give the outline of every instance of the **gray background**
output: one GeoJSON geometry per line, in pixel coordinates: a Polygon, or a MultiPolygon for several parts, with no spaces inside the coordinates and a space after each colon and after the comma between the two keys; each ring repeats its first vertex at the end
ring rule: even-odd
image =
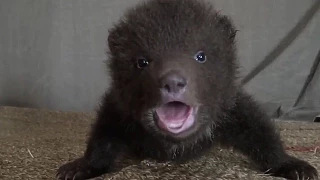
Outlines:
{"type": "MultiPolygon", "coordinates": [[[[29,107],[68,111],[91,111],[97,107],[101,95],[108,86],[109,78],[103,62],[106,58],[105,53],[108,30],[112,25],[122,14],[124,10],[140,0],[0,0],[0,105],[29,107]]],[[[317,0],[215,0],[214,3],[222,14],[230,15],[240,31],[237,35],[237,42],[239,47],[238,54],[241,64],[241,72],[243,77],[259,64],[299,21],[308,10],[317,0]]],[[[318,52],[320,48],[320,14],[318,11],[308,23],[306,27],[286,50],[269,66],[250,81],[244,87],[260,101],[276,109],[280,104],[285,112],[291,111],[294,103],[303,85],[318,52]]],[[[317,78],[314,78],[299,106],[316,113],[320,112],[320,74],[318,69],[317,78]]],[[[299,117],[295,113],[292,117],[299,117]]]]}

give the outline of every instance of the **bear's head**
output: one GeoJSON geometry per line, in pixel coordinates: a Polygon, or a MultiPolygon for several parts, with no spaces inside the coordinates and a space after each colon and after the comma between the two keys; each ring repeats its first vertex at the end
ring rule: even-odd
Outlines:
{"type": "Polygon", "coordinates": [[[227,103],[232,96],[236,87],[235,83],[236,71],[234,36],[236,32],[231,21],[214,10],[212,5],[200,0],[185,0],[181,1],[175,0],[152,0],[139,4],[133,8],[128,10],[122,19],[111,29],[108,37],[109,53],[110,57],[109,64],[113,87],[117,92],[121,105],[141,123],[145,129],[157,135],[164,136],[172,140],[182,140],[188,137],[203,134],[209,135],[222,108],[227,108],[227,103]]]}

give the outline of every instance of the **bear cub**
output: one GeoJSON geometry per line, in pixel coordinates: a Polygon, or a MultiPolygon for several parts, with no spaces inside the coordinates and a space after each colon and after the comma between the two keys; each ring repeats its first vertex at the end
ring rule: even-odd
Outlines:
{"type": "Polygon", "coordinates": [[[307,162],[287,154],[284,149],[279,135],[273,123],[250,95],[246,93],[238,83],[238,64],[236,56],[235,34],[236,30],[231,20],[226,16],[219,14],[210,3],[202,0],[147,0],[126,11],[123,17],[110,29],[108,38],[109,54],[108,66],[112,80],[111,85],[104,95],[83,156],[61,166],[57,171],[57,179],[63,179],[86,180],[110,172],[116,159],[123,151],[128,149],[139,158],[151,158],[162,161],[183,162],[201,155],[218,144],[225,147],[231,147],[249,157],[257,166],[259,171],[275,176],[294,180],[303,179],[318,179],[318,171],[307,162]]]}

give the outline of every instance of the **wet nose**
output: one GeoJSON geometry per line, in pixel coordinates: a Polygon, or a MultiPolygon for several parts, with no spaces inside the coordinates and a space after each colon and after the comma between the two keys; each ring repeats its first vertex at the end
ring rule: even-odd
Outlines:
{"type": "Polygon", "coordinates": [[[183,91],[185,88],[187,84],[187,82],[186,78],[181,75],[180,73],[173,71],[170,72],[161,77],[160,81],[161,87],[162,90],[168,93],[172,93],[176,94],[179,93],[183,93],[183,91]]]}

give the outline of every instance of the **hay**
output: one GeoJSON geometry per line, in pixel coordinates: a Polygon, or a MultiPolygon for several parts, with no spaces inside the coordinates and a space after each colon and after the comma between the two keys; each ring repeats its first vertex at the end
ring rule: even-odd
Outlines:
{"type": "MultiPolygon", "coordinates": [[[[0,107],[0,179],[6,180],[7,179],[23,180],[54,179],[56,169],[63,163],[80,156],[84,150],[84,145],[90,124],[94,117],[94,114],[86,113],[79,113],[57,112],[24,108],[0,107]]],[[[260,172],[256,172],[252,165],[246,158],[239,154],[230,150],[221,149],[217,148],[205,156],[185,164],[178,165],[174,165],[170,163],[159,163],[149,160],[145,160],[140,162],[133,159],[127,158],[119,162],[119,171],[102,176],[96,179],[124,180],[127,179],[169,180],[178,179],[184,180],[203,179],[207,180],[214,179],[220,180],[243,179],[271,180],[281,178],[274,178],[264,175],[260,172]]],[[[291,122],[279,122],[279,128],[289,153],[308,161],[320,171],[320,154],[319,150],[320,142],[320,124],[313,123],[291,122]]]]}

